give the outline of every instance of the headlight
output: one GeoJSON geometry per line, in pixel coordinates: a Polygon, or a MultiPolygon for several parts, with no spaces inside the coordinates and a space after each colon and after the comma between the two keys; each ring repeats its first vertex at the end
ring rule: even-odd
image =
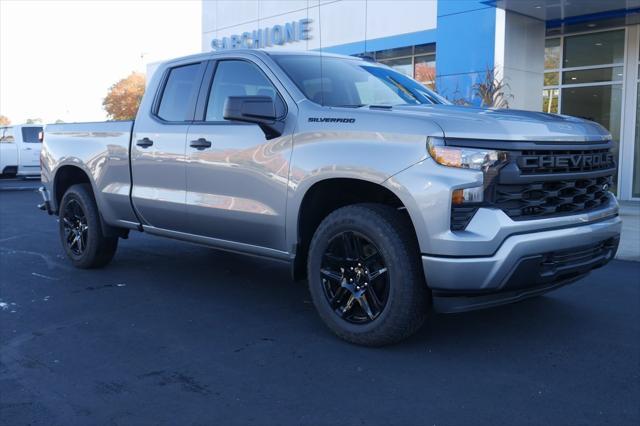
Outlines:
{"type": "Polygon", "coordinates": [[[444,145],[444,139],[438,138],[428,138],[428,151],[432,158],[438,163],[445,166],[463,168],[486,171],[490,167],[496,164],[506,157],[506,153],[502,151],[451,146],[444,145]]]}

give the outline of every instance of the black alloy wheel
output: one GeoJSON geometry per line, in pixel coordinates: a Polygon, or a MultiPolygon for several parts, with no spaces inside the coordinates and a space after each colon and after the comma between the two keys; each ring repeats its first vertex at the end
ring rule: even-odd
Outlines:
{"type": "Polygon", "coordinates": [[[406,213],[391,206],[369,203],[347,205],[335,210],[325,217],[315,231],[309,246],[307,265],[307,272],[310,296],[322,321],[338,336],[352,343],[369,346],[379,346],[397,342],[413,334],[423,324],[430,306],[430,295],[425,282],[417,240],[410,219],[406,213]]]}
{"type": "Polygon", "coordinates": [[[366,324],[378,318],[384,309],[389,295],[389,280],[388,271],[384,258],[376,246],[366,236],[354,231],[346,231],[338,234],[331,239],[323,256],[320,271],[325,296],[336,315],[348,322],[355,324],[366,324]]]}
{"type": "Polygon", "coordinates": [[[85,212],[79,202],[75,199],[71,199],[65,204],[64,213],[62,219],[65,236],[65,242],[68,250],[76,256],[82,256],[87,246],[88,232],[89,228],[85,212]]]}
{"type": "Polygon", "coordinates": [[[91,186],[87,184],[76,184],[68,188],[59,204],[59,236],[65,252],[74,266],[85,269],[102,267],[109,263],[114,256],[118,243],[118,237],[114,235],[104,235],[104,225],[95,200],[91,186]]]}

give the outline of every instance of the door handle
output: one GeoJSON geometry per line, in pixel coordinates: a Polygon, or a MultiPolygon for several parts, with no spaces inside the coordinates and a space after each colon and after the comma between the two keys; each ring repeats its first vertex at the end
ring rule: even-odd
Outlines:
{"type": "Polygon", "coordinates": [[[203,138],[199,138],[199,139],[191,141],[189,146],[199,150],[203,150],[207,148],[211,147],[212,143],[209,141],[203,138]]]}
{"type": "Polygon", "coordinates": [[[33,149],[28,147],[23,149],[26,151],[29,151],[33,149]]]}
{"type": "Polygon", "coordinates": [[[137,140],[136,145],[142,148],[147,148],[152,145],[153,145],[153,141],[148,138],[149,137],[145,137],[142,139],[137,140]]]}

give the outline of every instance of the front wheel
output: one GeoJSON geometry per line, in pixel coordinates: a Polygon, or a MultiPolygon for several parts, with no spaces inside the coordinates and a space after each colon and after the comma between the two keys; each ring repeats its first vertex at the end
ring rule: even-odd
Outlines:
{"type": "Polygon", "coordinates": [[[66,253],[75,267],[85,269],[102,267],[109,263],[113,257],[117,248],[118,237],[105,237],[102,232],[101,219],[89,184],[78,184],[70,187],[65,193],[60,204],[59,215],[59,231],[61,242],[66,253]]]}
{"type": "Polygon", "coordinates": [[[428,307],[428,292],[420,265],[419,252],[411,224],[407,217],[392,207],[374,204],[358,204],[341,208],[333,212],[324,219],[316,231],[310,245],[308,263],[309,288],[313,302],[321,318],[336,335],[352,343],[370,346],[378,346],[398,342],[418,330],[426,318],[428,307]]]}

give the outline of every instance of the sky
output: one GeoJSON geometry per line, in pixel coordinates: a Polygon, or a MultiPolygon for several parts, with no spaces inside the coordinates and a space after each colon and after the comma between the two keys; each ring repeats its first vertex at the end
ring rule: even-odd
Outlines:
{"type": "Polygon", "coordinates": [[[19,124],[30,118],[40,118],[46,123],[60,119],[66,122],[105,120],[107,116],[101,104],[110,86],[134,71],[146,71],[146,64],[200,52],[201,44],[201,0],[195,0],[39,0],[0,0],[0,114],[9,117],[13,124],[19,124]]]}

